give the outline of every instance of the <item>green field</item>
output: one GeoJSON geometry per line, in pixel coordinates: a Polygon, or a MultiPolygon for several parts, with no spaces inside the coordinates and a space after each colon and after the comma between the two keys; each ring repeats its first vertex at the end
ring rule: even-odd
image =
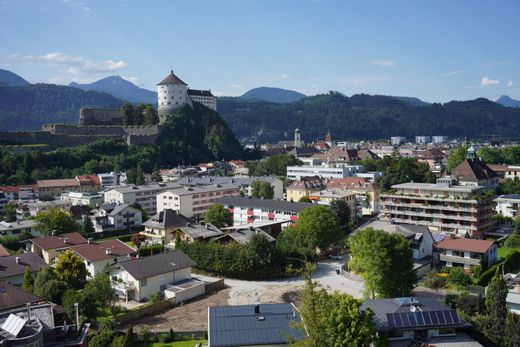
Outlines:
{"type": "Polygon", "coordinates": [[[498,248],[498,258],[500,259],[504,259],[506,256],[515,251],[520,251],[520,248],[512,248],[504,246],[498,248]]]}

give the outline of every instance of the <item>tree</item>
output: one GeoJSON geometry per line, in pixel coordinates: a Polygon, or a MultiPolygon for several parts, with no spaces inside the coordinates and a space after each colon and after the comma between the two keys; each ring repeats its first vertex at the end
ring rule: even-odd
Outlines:
{"type": "Polygon", "coordinates": [[[113,318],[106,318],[106,317],[99,322],[99,328],[96,334],[93,334],[92,338],[89,341],[89,347],[110,347],[112,344],[112,342],[116,336],[116,332],[115,330],[116,324],[113,318]]]}
{"type": "Polygon", "coordinates": [[[390,234],[380,230],[375,230],[371,228],[366,228],[350,237],[351,259],[349,263],[349,269],[360,273],[365,282],[364,290],[367,297],[381,297],[385,298],[403,296],[408,296],[413,288],[416,279],[416,275],[413,268],[411,243],[402,236],[398,234],[390,234]]]}
{"type": "Polygon", "coordinates": [[[315,346],[365,346],[378,345],[379,339],[372,323],[373,313],[369,310],[361,311],[361,302],[346,294],[335,292],[331,294],[322,288],[316,290],[314,282],[308,281],[306,288],[302,292],[302,301],[300,311],[308,337],[303,341],[296,343],[296,346],[314,347],[315,346]]]}
{"type": "Polygon", "coordinates": [[[130,325],[127,330],[125,334],[122,347],[134,347],[135,345],[134,340],[134,336],[133,327],[134,326],[130,325]]]}
{"type": "Polygon", "coordinates": [[[340,224],[343,228],[348,229],[349,226],[352,221],[351,220],[351,210],[349,205],[348,202],[342,199],[337,199],[333,201],[332,201],[330,205],[330,208],[333,212],[338,218],[340,222],[340,224]]]}
{"type": "Polygon", "coordinates": [[[274,190],[270,183],[263,181],[259,180],[255,180],[252,184],[251,186],[252,190],[252,195],[254,198],[273,199],[274,195],[274,190]]]}
{"type": "Polygon", "coordinates": [[[137,177],[137,173],[135,167],[130,167],[126,172],[126,178],[127,184],[136,184],[137,177]]]}
{"type": "Polygon", "coordinates": [[[286,154],[280,154],[269,157],[266,161],[248,161],[245,166],[248,168],[250,176],[267,176],[271,175],[280,176],[286,176],[287,172],[287,166],[300,165],[304,164],[299,160],[294,157],[294,156],[286,154]]]}
{"type": "Polygon", "coordinates": [[[400,158],[396,160],[392,159],[389,163],[390,164],[384,171],[385,175],[377,180],[383,190],[389,190],[392,185],[403,183],[410,181],[432,183],[436,181],[436,177],[430,170],[428,164],[421,162],[414,158],[400,158]]]}
{"type": "Polygon", "coordinates": [[[121,113],[123,122],[123,125],[127,126],[135,124],[134,123],[134,110],[132,104],[128,102],[126,102],[122,105],[121,109],[121,113]]]}
{"type": "Polygon", "coordinates": [[[83,225],[82,232],[83,230],[83,235],[88,235],[96,232],[95,231],[94,225],[91,219],[88,215],[85,215],[83,219],[83,225]]]}
{"type": "Polygon", "coordinates": [[[451,152],[448,157],[447,169],[448,173],[450,173],[461,163],[467,158],[467,153],[469,146],[467,145],[460,145],[451,152]]]}
{"type": "Polygon", "coordinates": [[[162,182],[163,180],[160,171],[160,166],[156,163],[153,170],[151,178],[153,182],[162,182]]]}
{"type": "Polygon", "coordinates": [[[336,216],[328,206],[318,205],[306,208],[301,212],[295,226],[291,231],[296,236],[296,240],[299,245],[313,251],[318,247],[321,251],[325,250],[334,243],[342,239],[344,234],[341,230],[338,218],[336,216]]]}
{"type": "Polygon", "coordinates": [[[10,202],[5,205],[4,206],[3,212],[4,220],[7,222],[12,222],[16,221],[17,217],[16,216],[16,204],[10,202]]]}
{"type": "Polygon", "coordinates": [[[312,203],[311,198],[310,200],[309,196],[305,195],[306,196],[302,196],[298,201],[298,202],[307,203],[312,203]]]}
{"type": "Polygon", "coordinates": [[[146,237],[143,235],[139,233],[136,233],[131,236],[131,242],[138,248],[139,248],[144,240],[146,240],[146,237]]]}
{"type": "Polygon", "coordinates": [[[460,287],[465,288],[470,284],[471,284],[471,279],[467,273],[466,275],[466,273],[462,267],[453,267],[449,272],[449,273],[446,280],[449,284],[460,287]]]}
{"type": "Polygon", "coordinates": [[[37,214],[35,218],[37,222],[36,229],[40,231],[46,235],[50,235],[54,232],[58,235],[65,233],[75,232],[79,232],[81,229],[80,225],[75,221],[70,213],[65,212],[60,209],[56,208],[51,208],[46,211],[42,211],[37,214]]]}
{"type": "Polygon", "coordinates": [[[158,114],[156,108],[149,104],[147,104],[144,109],[143,113],[144,117],[144,124],[147,125],[155,125],[159,123],[159,119],[158,114]]]}
{"type": "Polygon", "coordinates": [[[133,119],[133,125],[144,125],[145,123],[144,111],[146,106],[145,105],[145,104],[140,103],[134,108],[133,119]]]}
{"type": "Polygon", "coordinates": [[[501,344],[502,338],[504,337],[505,323],[508,311],[506,304],[506,299],[508,292],[507,284],[502,275],[499,266],[497,266],[495,274],[487,288],[485,299],[486,312],[483,321],[483,332],[489,339],[498,344],[501,344]]]}
{"type": "Polygon", "coordinates": [[[71,251],[66,249],[59,257],[56,264],[54,271],[56,278],[66,283],[69,287],[73,289],[80,289],[84,287],[86,282],[86,279],[89,274],[85,266],[84,261],[71,251]]]}
{"type": "Polygon", "coordinates": [[[505,329],[503,338],[502,342],[502,346],[507,347],[515,347],[520,346],[520,315],[512,313],[513,312],[508,312],[505,324],[505,329]]]}
{"type": "Polygon", "coordinates": [[[227,226],[232,225],[232,220],[230,212],[222,205],[218,204],[212,204],[207,210],[205,216],[205,221],[214,225],[218,228],[226,227],[227,226]]]}
{"type": "Polygon", "coordinates": [[[54,271],[53,268],[49,267],[42,267],[37,272],[34,280],[33,291],[34,294],[41,296],[41,292],[40,292],[43,287],[45,283],[55,279],[54,271]]]}
{"type": "Polygon", "coordinates": [[[28,292],[33,292],[34,280],[30,267],[26,266],[24,270],[24,274],[22,286],[22,289],[28,292]]]}
{"type": "Polygon", "coordinates": [[[38,295],[54,303],[61,304],[63,295],[67,289],[67,283],[56,279],[52,279],[51,281],[45,282],[39,290],[38,295]]]}
{"type": "Polygon", "coordinates": [[[136,185],[143,185],[145,182],[143,169],[140,163],[138,163],[136,171],[136,179],[135,181],[136,185]]]}

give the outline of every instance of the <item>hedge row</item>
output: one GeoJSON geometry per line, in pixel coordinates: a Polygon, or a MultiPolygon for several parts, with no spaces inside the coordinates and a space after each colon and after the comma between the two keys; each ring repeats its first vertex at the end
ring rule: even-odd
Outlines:
{"type": "Polygon", "coordinates": [[[483,286],[487,286],[496,272],[497,267],[503,267],[504,273],[512,272],[516,272],[520,270],[520,251],[516,251],[509,254],[503,261],[492,266],[487,270],[483,272],[480,276],[475,282],[475,284],[483,286]]]}

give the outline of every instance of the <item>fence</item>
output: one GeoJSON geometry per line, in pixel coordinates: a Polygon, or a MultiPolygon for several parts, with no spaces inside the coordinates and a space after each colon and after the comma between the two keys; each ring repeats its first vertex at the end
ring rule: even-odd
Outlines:
{"type": "Polygon", "coordinates": [[[224,280],[225,279],[220,279],[218,280],[210,283],[206,282],[205,285],[205,294],[208,294],[222,289],[225,287],[224,280]]]}
{"type": "Polygon", "coordinates": [[[159,313],[166,310],[175,307],[175,299],[170,300],[165,300],[152,304],[148,304],[137,308],[130,311],[119,314],[114,317],[115,321],[119,323],[122,323],[135,320],[141,318],[159,313]]]}

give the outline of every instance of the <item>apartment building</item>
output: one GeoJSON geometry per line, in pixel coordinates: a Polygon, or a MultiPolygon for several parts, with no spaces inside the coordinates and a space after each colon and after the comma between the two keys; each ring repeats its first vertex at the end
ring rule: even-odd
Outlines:
{"type": "Polygon", "coordinates": [[[132,185],[110,189],[104,193],[104,202],[109,203],[127,204],[131,205],[137,202],[149,215],[153,215],[157,213],[157,200],[156,198],[157,194],[161,193],[169,189],[181,187],[177,184],[171,183],[160,183],[156,184],[142,185],[138,186],[132,185]]]}
{"type": "Polygon", "coordinates": [[[362,173],[365,171],[363,165],[331,165],[327,166],[287,166],[287,178],[291,180],[299,180],[303,177],[319,176],[323,178],[331,178],[340,179],[348,177],[353,176],[358,173],[362,173]]]}
{"type": "Polygon", "coordinates": [[[166,209],[171,209],[188,218],[196,217],[200,217],[204,215],[208,207],[215,203],[217,199],[227,196],[238,196],[240,193],[240,188],[233,184],[215,184],[217,185],[199,186],[192,187],[188,186],[174,189],[170,189],[157,195],[157,211],[160,212],[166,209]]]}
{"type": "Polygon", "coordinates": [[[439,252],[439,258],[441,266],[449,266],[447,267],[459,266],[464,267],[465,270],[470,270],[471,266],[483,266],[483,268],[487,268],[492,265],[497,259],[497,246],[493,241],[487,240],[481,240],[462,238],[453,238],[447,237],[435,246],[439,252]]]}
{"type": "Polygon", "coordinates": [[[350,177],[343,179],[332,179],[324,181],[327,189],[344,190],[352,192],[356,194],[356,212],[358,216],[362,216],[373,215],[379,213],[380,207],[379,194],[379,190],[375,183],[361,177],[350,177]]]}
{"type": "Polygon", "coordinates": [[[322,178],[318,176],[311,176],[307,177],[302,177],[302,180],[295,181],[287,187],[286,192],[286,201],[299,201],[303,197],[311,195],[313,193],[321,191],[325,188],[322,178]]]}
{"type": "Polygon", "coordinates": [[[417,183],[411,182],[392,186],[392,192],[381,195],[382,214],[398,223],[404,223],[428,226],[433,231],[447,233],[463,236],[467,233],[481,239],[484,232],[491,229],[494,204],[493,198],[484,197],[485,188],[478,186],[466,186],[454,185],[455,181],[449,179],[438,179],[437,184],[417,183]]]}
{"type": "Polygon", "coordinates": [[[62,193],[60,198],[61,200],[70,202],[73,207],[78,205],[85,206],[96,206],[103,202],[103,195],[99,193],[94,193],[72,192],[62,193]]]}
{"type": "Polygon", "coordinates": [[[256,221],[295,222],[298,218],[299,213],[306,208],[314,205],[311,203],[306,203],[283,201],[264,199],[255,199],[244,197],[235,197],[224,197],[217,200],[216,202],[224,206],[229,210],[233,217],[233,222],[234,226],[252,223],[256,221]]]}

